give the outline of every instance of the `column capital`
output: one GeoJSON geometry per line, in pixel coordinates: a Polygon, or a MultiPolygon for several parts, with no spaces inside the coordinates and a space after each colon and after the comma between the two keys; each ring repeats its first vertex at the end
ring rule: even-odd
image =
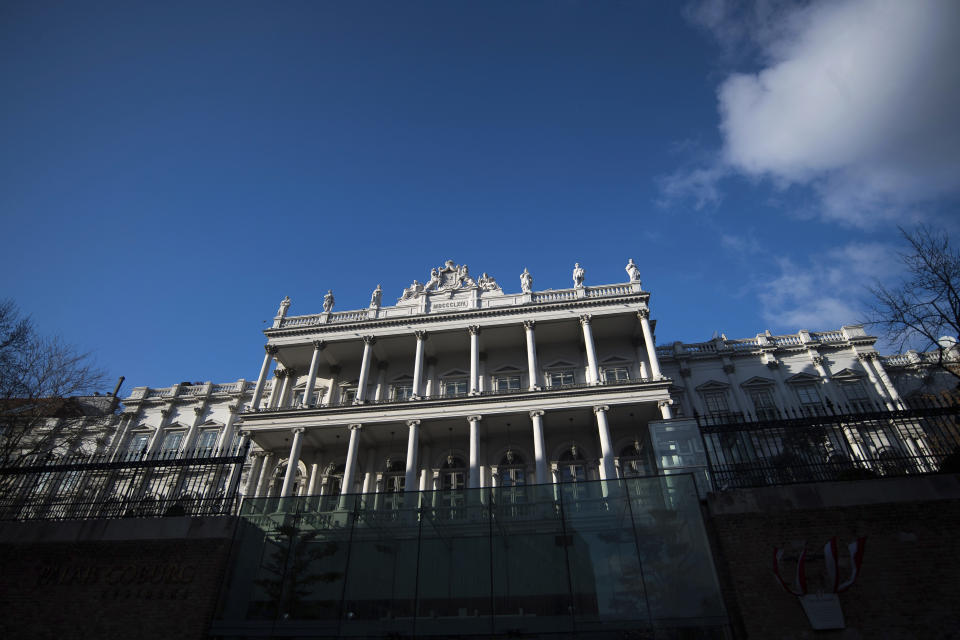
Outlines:
{"type": "Polygon", "coordinates": [[[269,345],[264,345],[264,346],[266,353],[272,356],[276,355],[278,353],[279,349],[276,345],[271,345],[267,344],[269,345]]]}
{"type": "Polygon", "coordinates": [[[531,419],[538,417],[542,417],[546,414],[544,410],[533,410],[528,412],[531,419]]]}
{"type": "Polygon", "coordinates": [[[317,351],[321,351],[325,349],[327,345],[327,342],[323,340],[316,340],[312,341],[313,348],[317,351]]]}
{"type": "Polygon", "coordinates": [[[368,345],[372,345],[376,343],[376,337],[372,335],[366,335],[361,337],[364,343],[368,345]]]}
{"type": "Polygon", "coordinates": [[[525,329],[530,330],[534,329],[536,322],[535,320],[526,320],[522,322],[525,329]]]}
{"type": "Polygon", "coordinates": [[[389,363],[386,361],[380,361],[378,364],[378,369],[381,370],[387,370],[389,367],[389,363]]]}
{"type": "Polygon", "coordinates": [[[669,400],[659,400],[658,403],[658,407],[662,409],[662,408],[672,406],[675,402],[671,399],[667,399],[669,400]]]}
{"type": "Polygon", "coordinates": [[[437,363],[437,358],[433,357],[429,357],[425,359],[426,364],[429,366],[435,366],[437,363]]]}
{"type": "Polygon", "coordinates": [[[347,425],[349,430],[352,431],[357,431],[361,430],[362,426],[362,424],[356,423],[355,424],[351,424],[347,425]]]}
{"type": "Polygon", "coordinates": [[[479,325],[470,325],[469,327],[468,325],[468,330],[471,335],[479,335],[480,331],[481,330],[479,325]]]}
{"type": "Polygon", "coordinates": [[[866,361],[876,359],[878,353],[872,352],[865,353],[858,353],[857,358],[861,361],[866,361]]]}
{"type": "Polygon", "coordinates": [[[592,408],[595,413],[604,412],[605,412],[609,410],[609,406],[605,405],[599,405],[592,407],[592,408]]]}
{"type": "Polygon", "coordinates": [[[723,372],[726,374],[733,374],[735,370],[735,366],[731,363],[729,364],[724,364],[722,367],[723,372]]]}
{"type": "Polygon", "coordinates": [[[242,407],[242,403],[241,402],[237,402],[237,403],[230,405],[228,405],[227,409],[231,414],[235,414],[239,411],[240,411],[242,407]]]}
{"type": "Polygon", "coordinates": [[[274,370],[274,376],[279,379],[286,377],[287,373],[286,369],[278,368],[274,370]]]}
{"type": "Polygon", "coordinates": [[[304,427],[295,427],[290,430],[292,434],[300,434],[304,433],[305,429],[304,427]]]}
{"type": "Polygon", "coordinates": [[[478,422],[482,420],[484,416],[480,415],[472,415],[467,417],[468,422],[478,422]]]}
{"type": "Polygon", "coordinates": [[[160,414],[161,412],[162,417],[166,418],[167,417],[171,414],[172,410],[171,408],[167,407],[168,408],[164,408],[160,409],[160,414]]]}
{"type": "Polygon", "coordinates": [[[329,368],[330,372],[334,374],[338,374],[340,373],[342,369],[340,365],[331,365],[329,368]]]}
{"type": "Polygon", "coordinates": [[[649,319],[650,315],[650,312],[649,308],[642,308],[637,311],[637,315],[639,319],[649,319]]]}
{"type": "Polygon", "coordinates": [[[408,427],[413,427],[418,426],[421,424],[421,420],[417,419],[410,419],[412,420],[407,420],[406,423],[408,427]]]}
{"type": "Polygon", "coordinates": [[[579,317],[579,321],[581,325],[589,325],[593,316],[590,314],[581,314],[579,317]]]}
{"type": "Polygon", "coordinates": [[[201,405],[202,406],[194,407],[193,409],[195,416],[199,417],[200,416],[206,411],[205,407],[201,405]]]}
{"type": "Polygon", "coordinates": [[[426,330],[417,330],[413,332],[418,341],[424,341],[428,338],[429,334],[426,330]]]}
{"type": "Polygon", "coordinates": [[[267,456],[267,452],[260,450],[256,450],[258,451],[254,451],[249,454],[251,457],[260,458],[264,458],[267,456]]]}
{"type": "Polygon", "coordinates": [[[822,366],[825,362],[825,358],[823,356],[817,355],[812,355],[811,359],[814,365],[818,366],[822,366]]]}
{"type": "Polygon", "coordinates": [[[237,432],[240,437],[250,437],[251,433],[249,430],[241,430],[237,432]]]}
{"type": "Polygon", "coordinates": [[[288,377],[295,378],[297,374],[295,369],[291,368],[287,368],[286,370],[286,374],[288,377]]]}

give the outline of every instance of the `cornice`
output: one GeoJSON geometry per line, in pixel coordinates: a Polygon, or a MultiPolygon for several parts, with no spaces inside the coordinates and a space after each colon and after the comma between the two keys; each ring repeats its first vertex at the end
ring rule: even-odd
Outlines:
{"type": "Polygon", "coordinates": [[[648,303],[650,293],[643,291],[631,294],[607,297],[520,305],[431,314],[424,314],[381,319],[375,318],[358,321],[333,324],[319,324],[306,327],[264,329],[262,333],[269,338],[305,335],[325,334],[351,331],[367,331],[375,328],[433,324],[458,320],[468,320],[543,312],[555,310],[603,307],[632,302],[648,303]]]}

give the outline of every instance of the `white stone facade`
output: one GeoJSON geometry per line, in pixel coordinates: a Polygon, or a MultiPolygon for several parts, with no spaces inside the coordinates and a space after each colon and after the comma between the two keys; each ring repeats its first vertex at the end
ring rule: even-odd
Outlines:
{"type": "Polygon", "coordinates": [[[239,486],[246,496],[325,495],[354,492],[391,494],[408,490],[432,490],[599,479],[684,470],[702,457],[692,415],[758,417],[864,407],[899,408],[903,401],[896,384],[907,364],[878,357],[873,339],[859,326],[781,336],[765,333],[749,339],[655,346],[648,294],[643,289],[633,260],[626,265],[629,282],[590,287],[580,264],[574,268],[571,289],[534,291],[529,270],[520,275],[520,293],[507,293],[486,273],[474,279],[467,267],[449,261],[404,290],[394,306],[382,306],[383,290],[377,286],[366,309],[337,312],[332,291],[326,293],[321,314],[289,316],[290,300],[284,298],[270,329],[258,379],[227,384],[177,385],[168,389],[137,388],[124,402],[127,408],[112,452],[218,450],[235,447],[248,436],[254,451],[239,486]]]}

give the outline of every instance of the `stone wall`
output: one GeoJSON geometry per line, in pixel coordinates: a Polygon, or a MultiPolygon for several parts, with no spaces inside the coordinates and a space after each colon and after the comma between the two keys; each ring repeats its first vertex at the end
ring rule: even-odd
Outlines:
{"type": "Polygon", "coordinates": [[[739,632],[750,638],[943,638],[960,636],[960,559],[960,475],[919,477],[750,489],[711,494],[708,505],[718,567],[727,585],[730,613],[739,632]],[[845,630],[813,631],[797,599],[783,590],[775,581],[772,572],[774,547],[784,548],[783,577],[792,582],[800,549],[806,546],[808,583],[811,592],[821,588],[824,570],[823,546],[832,536],[838,536],[844,562],[841,566],[842,580],[849,576],[846,545],[860,535],[868,537],[861,574],[854,586],[839,596],[846,623],[845,630]]]}
{"type": "Polygon", "coordinates": [[[68,522],[0,523],[0,637],[7,639],[49,639],[204,638],[216,605],[236,520],[222,517],[218,518],[178,518],[68,522]]]}

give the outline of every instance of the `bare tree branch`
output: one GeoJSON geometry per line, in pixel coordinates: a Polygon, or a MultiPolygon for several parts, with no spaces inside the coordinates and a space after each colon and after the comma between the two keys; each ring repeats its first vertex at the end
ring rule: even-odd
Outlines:
{"type": "Polygon", "coordinates": [[[909,247],[908,251],[898,254],[905,269],[903,282],[889,286],[878,282],[869,289],[875,300],[870,308],[869,324],[880,328],[890,342],[902,352],[910,349],[937,354],[937,366],[960,380],[960,365],[957,361],[958,352],[957,338],[960,333],[960,251],[951,247],[947,233],[922,226],[914,231],[900,230],[909,247]]]}

